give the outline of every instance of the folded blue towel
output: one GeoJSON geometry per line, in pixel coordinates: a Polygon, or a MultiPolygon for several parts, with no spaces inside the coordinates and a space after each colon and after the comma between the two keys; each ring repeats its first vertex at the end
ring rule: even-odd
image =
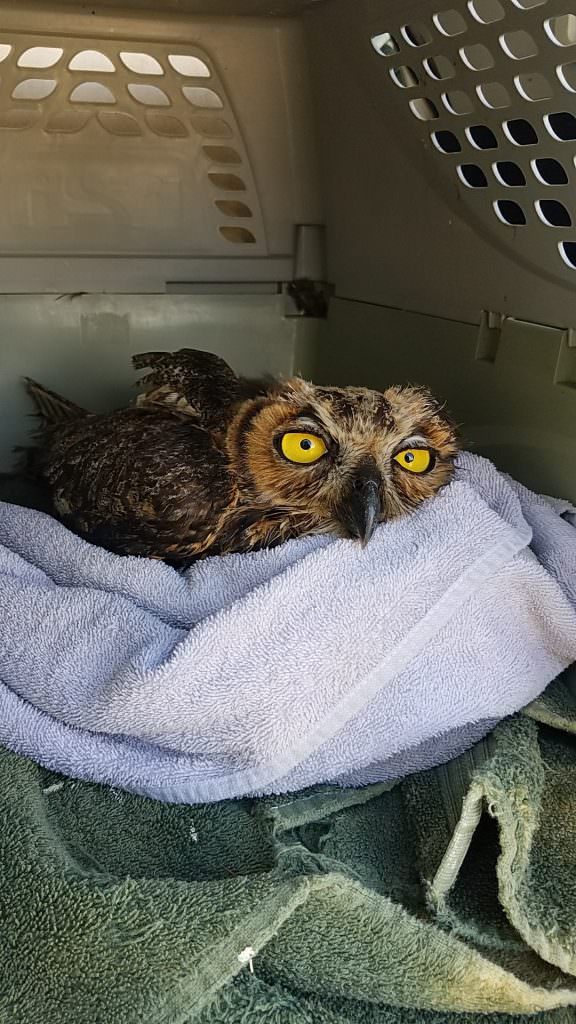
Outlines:
{"type": "Polygon", "coordinates": [[[162,563],[116,556],[87,544],[41,513],[0,503],[0,743],[64,774],[117,786],[167,801],[195,803],[265,792],[284,792],[327,781],[358,782],[392,779],[454,756],[485,734],[498,720],[528,704],[576,657],[576,531],[561,515],[575,511],[566,503],[554,506],[502,476],[488,461],[464,454],[452,485],[413,515],[382,525],[364,551],[355,542],[323,537],[291,542],[275,550],[206,560],[181,575],[162,563]]]}

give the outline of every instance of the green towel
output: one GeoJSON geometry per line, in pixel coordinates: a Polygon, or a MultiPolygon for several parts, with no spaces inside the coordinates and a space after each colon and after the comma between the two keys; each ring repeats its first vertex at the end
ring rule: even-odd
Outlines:
{"type": "Polygon", "coordinates": [[[351,791],[329,788],[282,798],[195,807],[165,805],[103,787],[67,780],[10,753],[0,751],[0,1024],[390,1024],[477,1024],[484,1020],[522,1023],[538,1010],[546,1024],[569,1024],[576,1015],[576,694],[567,676],[522,715],[505,722],[479,748],[450,764],[397,784],[351,791]]]}

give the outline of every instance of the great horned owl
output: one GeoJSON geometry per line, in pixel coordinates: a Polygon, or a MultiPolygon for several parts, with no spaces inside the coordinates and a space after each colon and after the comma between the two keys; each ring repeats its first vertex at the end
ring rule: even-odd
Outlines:
{"type": "Polygon", "coordinates": [[[379,522],[413,510],[450,481],[458,448],[453,425],[429,392],[422,388],[392,387],[382,392],[360,388],[319,387],[298,378],[249,382],[236,376],[223,360],[212,354],[185,349],[175,353],[148,353],[134,357],[135,367],[152,371],[141,382],[142,392],[131,406],[106,415],[91,414],[29,380],[27,385],[44,422],[39,447],[32,451],[31,467],[49,488],[56,516],[81,536],[114,552],[155,558],[182,565],[204,556],[272,547],[292,537],[329,532],[367,543],[379,522]]]}

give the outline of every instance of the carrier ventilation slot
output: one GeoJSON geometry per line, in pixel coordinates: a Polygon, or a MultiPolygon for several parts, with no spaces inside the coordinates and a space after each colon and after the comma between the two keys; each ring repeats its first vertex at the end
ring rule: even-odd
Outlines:
{"type": "MultiPolygon", "coordinates": [[[[94,221],[99,208],[102,219],[109,217],[112,231],[122,229],[118,219],[124,216],[137,242],[147,197],[135,194],[132,173],[140,165],[142,189],[159,189],[166,176],[173,181],[173,221],[178,224],[177,204],[182,200],[178,178],[185,170],[191,226],[182,223],[182,233],[190,228],[190,250],[195,251],[194,226],[198,229],[198,249],[210,255],[237,255],[241,249],[259,255],[266,252],[261,213],[251,167],[238,124],[223,81],[211,57],[196,46],[147,43],[145,51],[128,41],[35,37],[4,35],[0,40],[0,129],[15,135],[7,147],[21,168],[36,163],[28,154],[38,152],[38,143],[25,137],[42,134],[53,141],[41,165],[46,178],[44,194],[52,193],[57,206],[59,193],[68,193],[67,210],[60,213],[62,223],[77,210],[94,221]],[[61,136],[57,151],[54,136],[61,136]]],[[[17,237],[24,191],[35,209],[31,217],[39,239],[46,227],[45,248],[50,249],[56,213],[48,208],[38,186],[27,186],[21,174],[13,174],[15,195],[6,197],[15,221],[0,228],[0,246],[10,248],[17,237]]],[[[154,195],[147,208],[159,205],[154,195]]]]}
{"type": "Polygon", "coordinates": [[[552,266],[562,279],[576,271],[576,146],[576,16],[552,0],[460,0],[452,8],[435,10],[424,4],[412,6],[416,20],[385,24],[371,35],[373,75],[381,74],[390,99],[405,109],[406,129],[419,135],[451,192],[456,181],[462,200],[462,208],[498,237],[499,244],[512,248],[549,273],[552,266]]]}

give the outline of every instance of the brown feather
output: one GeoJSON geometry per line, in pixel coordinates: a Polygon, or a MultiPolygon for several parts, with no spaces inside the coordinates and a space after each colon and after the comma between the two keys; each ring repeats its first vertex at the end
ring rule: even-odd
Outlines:
{"type": "Polygon", "coordinates": [[[49,487],[56,514],[80,535],[117,553],[139,555],[179,563],[212,554],[247,551],[273,546],[300,535],[331,532],[348,537],[350,528],[344,514],[357,476],[369,465],[380,482],[381,519],[408,513],[440,490],[450,480],[458,448],[453,425],[426,389],[393,387],[381,392],[358,388],[320,388],[301,380],[248,382],[238,378],[218,356],[183,349],[176,353],[146,353],[134,358],[136,369],[149,369],[136,404],[108,415],[92,415],[36,384],[27,385],[41,412],[46,429],[34,459],[37,476],[49,487]],[[324,440],[326,454],[314,464],[296,466],[282,455],[280,442],[285,432],[310,432],[324,440]],[[420,476],[409,473],[393,461],[402,444],[414,436],[433,453],[430,471],[420,476]]]}
{"type": "Polygon", "coordinates": [[[88,415],[84,409],[53,391],[29,378],[25,378],[25,385],[28,393],[36,405],[37,415],[41,417],[46,427],[58,424],[76,421],[88,415]]]}

